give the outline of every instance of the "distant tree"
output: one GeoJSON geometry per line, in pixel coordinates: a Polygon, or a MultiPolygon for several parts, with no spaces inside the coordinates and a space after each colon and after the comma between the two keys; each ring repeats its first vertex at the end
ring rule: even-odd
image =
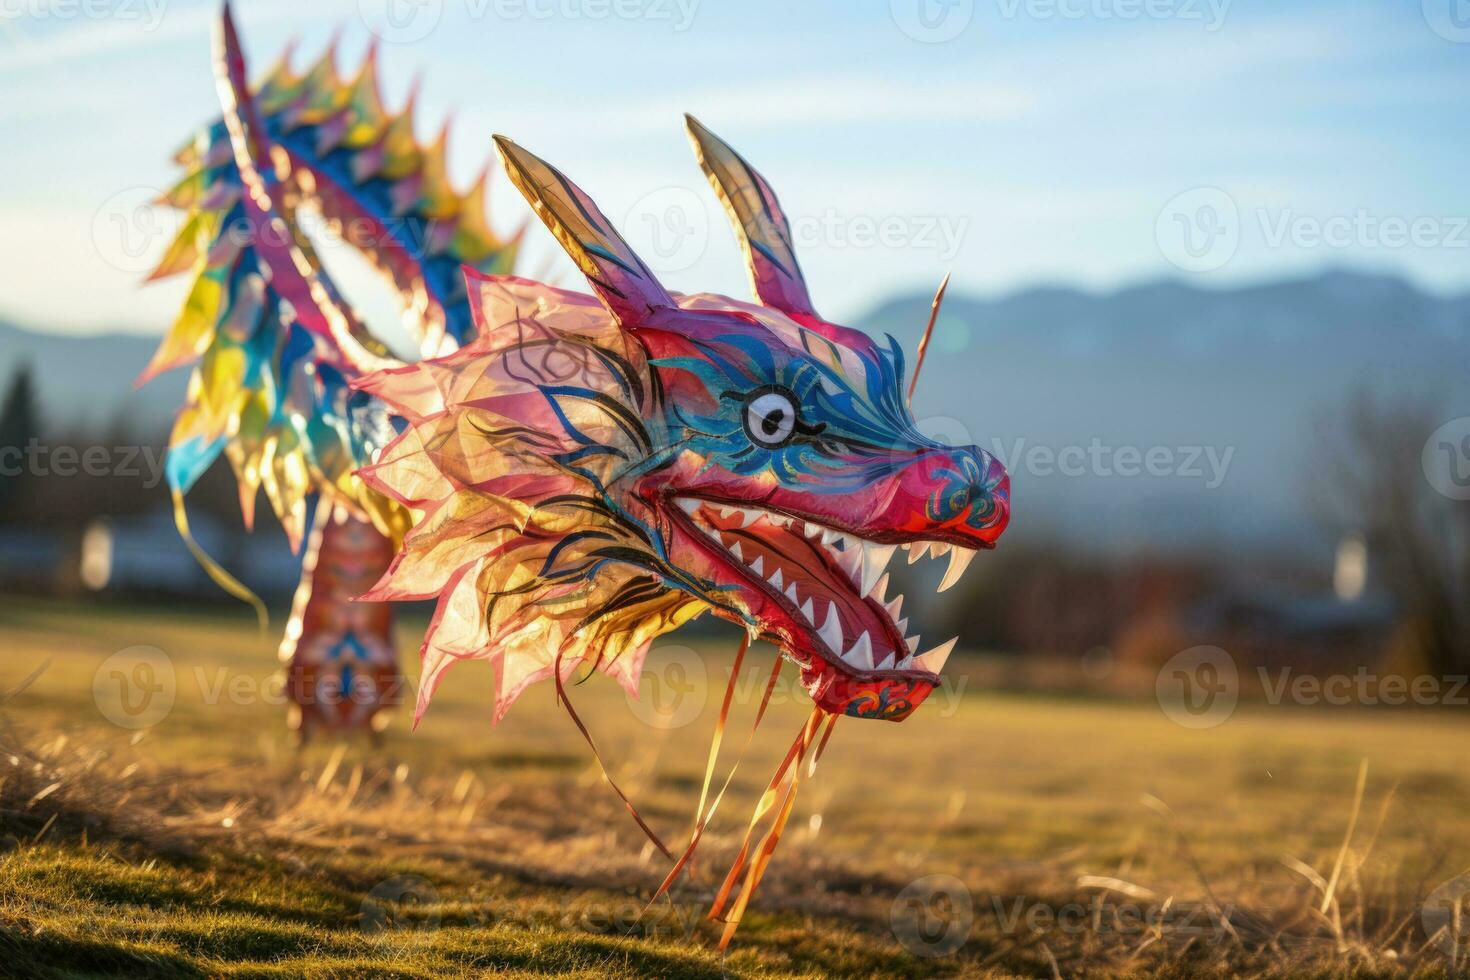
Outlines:
{"type": "Polygon", "coordinates": [[[1444,420],[1426,403],[1384,405],[1362,393],[1354,397],[1336,421],[1320,425],[1322,456],[1315,473],[1314,493],[1319,509],[1338,533],[1361,533],[1368,545],[1373,576],[1395,597],[1405,617],[1424,668],[1443,676],[1470,673],[1470,501],[1458,500],[1437,490],[1426,474],[1423,459],[1426,442],[1444,420]]]}
{"type": "Polygon", "coordinates": [[[0,404],[0,522],[11,519],[28,482],[24,463],[26,448],[33,439],[39,438],[40,430],[31,368],[29,364],[20,364],[13,373],[4,400],[0,404]]]}

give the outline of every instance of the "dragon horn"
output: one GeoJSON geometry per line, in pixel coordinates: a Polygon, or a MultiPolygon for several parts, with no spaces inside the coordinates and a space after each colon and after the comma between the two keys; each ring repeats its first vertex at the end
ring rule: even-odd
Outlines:
{"type": "Polygon", "coordinates": [[[686,127],[700,165],[723,204],[740,241],[748,266],[754,292],[760,302],[788,314],[815,317],[815,312],[792,245],[789,224],[774,193],[765,179],[734,150],[691,115],[686,114],[686,127]]]}
{"type": "Polygon", "coordinates": [[[261,164],[268,165],[266,135],[248,84],[246,67],[230,4],[227,0],[222,6],[214,36],[214,64],[217,91],[227,126],[234,144],[236,159],[242,170],[252,170],[261,164]]]}
{"type": "Polygon", "coordinates": [[[615,318],[625,326],[638,325],[655,309],[677,307],[673,299],[588,196],[550,164],[501,135],[494,135],[493,140],[508,175],[584,275],[615,318]]]}

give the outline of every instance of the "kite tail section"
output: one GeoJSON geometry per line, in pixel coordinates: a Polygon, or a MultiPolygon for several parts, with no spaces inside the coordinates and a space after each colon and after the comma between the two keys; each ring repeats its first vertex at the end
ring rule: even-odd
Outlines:
{"type": "MultiPolygon", "coordinates": [[[[363,485],[354,472],[397,434],[379,401],[349,386],[361,375],[404,363],[370,333],[324,268],[300,220],[304,213],[365,257],[399,291],[416,357],[450,352],[474,335],[461,268],[499,274],[513,267],[519,236],[503,240],[490,230],[485,214],[486,173],[468,193],[455,192],[446,176],[445,137],[421,146],[414,134],[412,97],[401,113],[384,110],[374,50],[350,79],[338,76],[333,48],[302,75],[292,71],[289,51],[263,81],[252,87],[228,5],[217,26],[214,57],[223,116],[200,131],[175,157],[186,173],[159,201],[185,212],[181,229],[149,280],[187,274],[194,280],[183,308],[138,383],[178,367],[193,366],[185,402],[172,429],[166,467],[180,531],[201,557],[189,534],[182,499],[221,455],[235,471],[244,522],[253,527],[256,500],[261,490],[298,553],[309,522],[311,496],[321,494],[397,543],[410,525],[406,509],[363,485]]],[[[205,556],[200,559],[215,580],[237,596],[247,590],[205,556]]]]}
{"type": "Polygon", "coordinates": [[[325,499],[319,501],[303,556],[303,572],[279,652],[285,674],[285,689],[292,703],[288,722],[304,743],[318,732],[381,732],[388,722],[387,710],[401,701],[404,685],[393,643],[393,608],[390,603],[356,601],[385,573],[395,553],[390,541],[365,522],[352,518],[342,506],[325,499]]]}

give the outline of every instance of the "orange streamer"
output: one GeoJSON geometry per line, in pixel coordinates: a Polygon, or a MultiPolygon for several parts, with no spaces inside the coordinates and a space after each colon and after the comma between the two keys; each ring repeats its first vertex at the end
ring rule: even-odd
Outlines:
{"type": "Polygon", "coordinates": [[[746,740],[730,769],[720,789],[706,812],[703,806],[711,780],[741,663],[748,646],[748,637],[740,646],[726,691],[711,747],[696,825],[685,850],[645,907],[643,914],[661,897],[668,892],[695,853],[705,828],[714,815],[731,784],[735,774],[749,747],[768,707],[773,690],[782,668],[783,660],[778,656],[775,661],[756,715],[746,740]]]}
{"type": "Polygon", "coordinates": [[[725,922],[725,926],[718,948],[724,950],[732,939],[757,885],[763,876],[791,814],[802,775],[802,764],[823,720],[828,721],[822,741],[823,748],[835,722],[835,716],[815,707],[769,783],[753,814],[740,850],[707,915],[712,920],[725,922]],[[779,795],[780,803],[769,829],[756,849],[754,860],[749,860],[752,839],[760,823],[776,804],[779,795]],[[726,916],[725,907],[737,882],[744,872],[744,879],[734,904],[726,916]],[[784,790],[779,789],[784,781],[784,790]]]}

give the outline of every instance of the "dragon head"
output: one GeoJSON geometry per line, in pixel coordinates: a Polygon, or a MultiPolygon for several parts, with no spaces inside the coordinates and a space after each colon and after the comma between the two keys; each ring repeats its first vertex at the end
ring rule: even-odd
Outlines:
{"type": "Polygon", "coordinates": [[[759,303],[667,292],[587,196],[557,170],[503,137],[495,139],[509,175],[590,282],[595,297],[510,277],[468,276],[478,337],[453,355],[367,376],[357,385],[383,399],[403,422],[402,434],[362,474],[369,485],[412,509],[419,518],[388,574],[366,599],[439,598],[425,646],[420,711],[450,663],[485,658],[497,667],[497,718],[531,681],[593,664],[633,688],[650,640],[707,610],[777,644],[818,706],[834,714],[902,719],[931,692],[954,641],[925,647],[888,591],[887,564],[898,548],[951,559],[940,589],[951,586],[978,550],[993,546],[1009,519],[1009,482],[1001,463],[976,447],[946,447],[919,434],[902,389],[904,357],[892,337],[882,346],[859,331],[825,321],[813,309],[791,245],[788,223],[767,183],[738,154],[691,118],[688,128],[700,162],[738,231],[759,303]]]}

